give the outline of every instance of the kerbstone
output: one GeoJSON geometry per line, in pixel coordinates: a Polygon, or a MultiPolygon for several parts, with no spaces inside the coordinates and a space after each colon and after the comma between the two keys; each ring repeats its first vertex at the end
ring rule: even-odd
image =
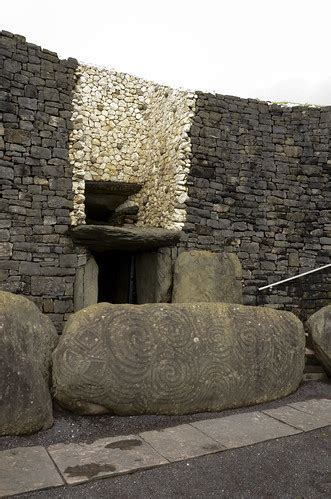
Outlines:
{"type": "Polygon", "coordinates": [[[310,317],[306,324],[307,329],[311,339],[316,356],[323,366],[329,376],[331,376],[331,305],[324,307],[310,317]]]}
{"type": "Polygon", "coordinates": [[[51,353],[57,343],[58,337],[54,327],[50,320],[39,311],[35,304],[26,298],[2,291],[0,295],[0,350],[2,359],[0,365],[0,388],[1,400],[0,423],[0,435],[14,435],[30,433],[49,428],[53,424],[52,403],[49,387],[50,383],[51,353]]]}
{"type": "Polygon", "coordinates": [[[59,404],[68,409],[83,414],[111,412],[119,415],[142,414],[183,414],[207,411],[219,411],[227,408],[244,406],[275,399],[289,394],[297,388],[303,376],[305,339],[302,323],[292,314],[267,308],[249,307],[240,305],[201,303],[189,304],[114,305],[106,303],[100,303],[83,309],[70,317],[53,356],[53,381],[55,398],[59,404]]]}

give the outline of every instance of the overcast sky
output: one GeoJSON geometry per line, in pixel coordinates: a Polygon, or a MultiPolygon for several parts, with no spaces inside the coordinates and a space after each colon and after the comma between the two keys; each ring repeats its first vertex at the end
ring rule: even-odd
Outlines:
{"type": "Polygon", "coordinates": [[[62,57],[74,57],[81,61],[116,69],[173,86],[269,100],[331,105],[331,0],[52,0],[2,0],[0,12],[0,28],[24,35],[31,42],[57,52],[62,57]]]}

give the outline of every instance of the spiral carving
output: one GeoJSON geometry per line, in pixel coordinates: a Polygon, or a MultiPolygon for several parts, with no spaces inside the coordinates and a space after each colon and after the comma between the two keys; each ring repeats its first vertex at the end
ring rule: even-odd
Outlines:
{"type": "Polygon", "coordinates": [[[304,333],[301,323],[292,314],[265,308],[247,307],[240,305],[208,303],[189,304],[167,304],[125,305],[98,304],[81,311],[72,316],[54,354],[53,363],[53,375],[56,398],[60,404],[70,409],[88,412],[89,404],[98,404],[113,413],[122,415],[137,414],[181,414],[205,411],[214,411],[257,403],[283,396],[296,389],[302,377],[304,358],[304,333]]]}

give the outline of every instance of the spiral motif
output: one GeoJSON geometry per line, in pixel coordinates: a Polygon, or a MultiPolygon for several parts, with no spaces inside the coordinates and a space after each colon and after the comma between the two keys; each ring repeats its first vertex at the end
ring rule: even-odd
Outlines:
{"type": "Polygon", "coordinates": [[[72,409],[82,407],[81,401],[101,405],[116,414],[181,414],[236,407],[256,403],[286,395],[297,387],[302,375],[304,352],[304,334],[301,326],[292,314],[266,309],[228,304],[195,303],[185,304],[112,305],[100,304],[79,312],[72,317],[55,352],[53,369],[56,397],[61,404],[72,409]]]}

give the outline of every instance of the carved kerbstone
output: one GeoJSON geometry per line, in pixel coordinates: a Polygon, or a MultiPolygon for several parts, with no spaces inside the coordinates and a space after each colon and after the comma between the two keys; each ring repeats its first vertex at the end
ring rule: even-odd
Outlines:
{"type": "Polygon", "coordinates": [[[53,380],[56,400],[65,408],[83,414],[110,412],[120,415],[155,414],[171,414],[176,415],[207,411],[215,411],[259,403],[285,396],[297,389],[303,375],[305,340],[303,326],[293,314],[272,309],[225,304],[172,304],[116,305],[101,303],[82,310],[71,316],[53,356],[53,380]]]}

